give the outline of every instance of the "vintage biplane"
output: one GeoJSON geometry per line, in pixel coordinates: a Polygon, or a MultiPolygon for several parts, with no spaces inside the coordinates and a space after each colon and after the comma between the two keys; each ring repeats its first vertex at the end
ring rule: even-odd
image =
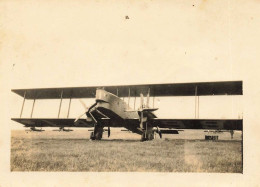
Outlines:
{"type": "MultiPolygon", "coordinates": [[[[91,134],[90,139],[95,140],[101,140],[104,131],[104,127],[107,127],[108,134],[110,135],[110,127],[124,127],[133,132],[141,135],[141,140],[152,140],[154,137],[154,133],[158,133],[161,137],[162,134],[178,134],[178,130],[182,129],[197,129],[220,130],[242,130],[243,119],[164,119],[157,117],[153,112],[159,109],[154,107],[154,97],[189,96],[193,96],[198,97],[203,96],[226,95],[242,95],[242,81],[225,81],[223,82],[207,82],[185,83],[155,84],[135,85],[113,86],[85,87],[48,88],[30,89],[13,89],[12,91],[24,98],[20,115],[20,118],[13,118],[11,119],[22,124],[26,127],[58,127],[63,130],[66,127],[94,127],[94,130],[91,134]],[[37,99],[60,99],[60,103],[57,118],[32,118],[35,101],[37,99]],[[89,107],[85,106],[85,111],[86,119],[76,118],[69,118],[70,107],[72,98],[95,98],[95,103],[89,107]],[[26,99],[33,99],[31,118],[22,118],[23,107],[26,99]],[[60,118],[60,111],[63,99],[69,99],[69,104],[67,118],[60,118]],[[136,97],[140,97],[141,103],[139,108],[135,110],[136,97]],[[130,97],[134,98],[134,107],[130,108],[129,103],[130,97]],[[150,98],[153,98],[153,103],[150,105],[150,98]],[[147,99],[145,103],[144,99],[144,94],[147,99]],[[128,97],[128,100],[121,99],[128,97]]],[[[195,102],[199,105],[199,98],[195,102]]]]}

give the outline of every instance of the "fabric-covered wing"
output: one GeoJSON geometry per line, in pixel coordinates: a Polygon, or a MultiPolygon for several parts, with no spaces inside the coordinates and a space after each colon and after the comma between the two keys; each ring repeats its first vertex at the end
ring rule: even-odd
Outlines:
{"type": "Polygon", "coordinates": [[[199,96],[214,95],[242,95],[242,81],[223,81],[221,82],[207,82],[185,83],[178,83],[156,84],[130,85],[106,86],[84,87],[78,87],[56,88],[49,88],[27,89],[13,89],[12,91],[17,94],[28,99],[49,99],[70,98],[95,98],[96,88],[102,88],[109,92],[119,96],[120,97],[128,97],[129,95],[133,97],[140,96],[140,93],[146,95],[150,89],[150,96],[160,97],[161,96],[194,96],[195,94],[199,96]]]}
{"type": "Polygon", "coordinates": [[[225,120],[219,119],[165,119],[153,118],[155,119],[150,119],[149,123],[150,122],[155,128],[157,126],[161,128],[165,128],[184,129],[207,129],[226,130],[242,130],[243,119],[229,119],[225,120]]]}
{"type": "Polygon", "coordinates": [[[91,122],[87,122],[87,121],[83,119],[79,119],[77,123],[73,123],[75,119],[63,118],[12,118],[12,120],[22,124],[26,127],[93,127],[93,125],[91,122]]]}

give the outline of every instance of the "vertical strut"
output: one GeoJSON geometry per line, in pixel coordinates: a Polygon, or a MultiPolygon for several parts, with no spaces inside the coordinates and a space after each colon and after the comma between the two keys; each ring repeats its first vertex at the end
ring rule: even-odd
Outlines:
{"type": "Polygon", "coordinates": [[[143,112],[141,112],[141,116],[140,119],[141,117],[140,122],[141,120],[140,126],[142,130],[143,128],[143,112]]]}
{"type": "Polygon", "coordinates": [[[195,120],[197,116],[196,112],[197,113],[196,111],[197,109],[197,85],[195,88],[195,120]]]}
{"type": "Polygon", "coordinates": [[[146,129],[145,134],[145,138],[147,138],[147,121],[146,123],[146,129]]]}
{"type": "Polygon", "coordinates": [[[131,91],[129,87],[128,101],[128,110],[129,108],[130,97],[130,93],[131,91]]]}
{"type": "Polygon", "coordinates": [[[134,103],[134,111],[135,109],[136,100],[136,96],[135,94],[134,103]]]}
{"type": "Polygon", "coordinates": [[[118,87],[117,89],[117,97],[118,95],[118,87]]]}
{"type": "Polygon", "coordinates": [[[147,100],[146,107],[149,108],[149,104],[150,94],[150,87],[148,90],[147,96],[147,100]]]}
{"type": "Polygon", "coordinates": [[[58,117],[59,119],[60,113],[62,102],[63,90],[61,92],[61,98],[59,108],[58,117]]]}
{"type": "Polygon", "coordinates": [[[31,114],[31,119],[32,117],[34,109],[35,101],[35,100],[34,98],[32,109],[31,114]]]}
{"type": "Polygon", "coordinates": [[[153,95],[153,109],[154,107],[154,101],[155,97],[153,95]]]}
{"type": "Polygon", "coordinates": [[[67,114],[67,119],[69,116],[71,103],[71,97],[69,101],[68,113],[67,114]]]}
{"type": "Polygon", "coordinates": [[[22,106],[20,114],[20,118],[21,118],[23,111],[25,100],[26,94],[26,90],[24,93],[24,97],[22,106]]]}
{"type": "Polygon", "coordinates": [[[197,96],[198,100],[197,99],[198,103],[197,116],[199,119],[199,96],[197,96]]]}

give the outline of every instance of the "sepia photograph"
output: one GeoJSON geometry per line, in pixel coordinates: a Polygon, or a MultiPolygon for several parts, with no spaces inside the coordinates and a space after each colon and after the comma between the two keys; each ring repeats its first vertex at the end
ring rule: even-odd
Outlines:
{"type": "Polygon", "coordinates": [[[1,118],[0,161],[1,169],[0,186],[70,186],[78,185],[97,186],[191,186],[259,186],[260,182],[257,176],[260,165],[259,136],[257,132],[260,128],[256,119],[259,109],[258,69],[260,37],[259,2],[255,1],[231,0],[226,1],[214,0],[174,1],[134,0],[113,1],[93,0],[60,1],[2,0],[0,4],[0,32],[1,106],[1,118]]]}
{"type": "MultiPolygon", "coordinates": [[[[23,89],[14,89],[13,92],[23,97],[20,117],[11,119],[24,126],[25,131],[13,130],[11,136],[11,171],[125,171],[194,172],[224,172],[243,173],[242,160],[243,147],[242,136],[242,129],[243,123],[241,106],[239,106],[242,95],[242,81],[229,81],[225,82],[212,82],[135,85],[90,87],[23,89]],[[194,116],[189,118],[160,118],[156,113],[159,108],[154,100],[161,97],[160,107],[167,107],[164,112],[175,116],[172,107],[194,107],[194,116]],[[58,99],[60,104],[56,109],[57,117],[45,118],[33,116],[34,108],[40,112],[49,113],[42,110],[41,104],[47,100],[58,99]],[[215,102],[221,102],[222,106],[237,112],[237,118],[208,118],[205,109],[212,110],[217,113],[220,108],[214,106],[215,102]],[[69,116],[71,107],[78,99],[84,114],[73,118],[69,116]],[[27,100],[32,102],[30,117],[23,117],[23,110],[27,100]],[[204,96],[213,101],[201,111],[204,118],[199,117],[200,107],[200,102],[205,103],[204,96]],[[67,102],[67,117],[61,115],[62,103],[67,102]],[[96,100],[88,106],[81,98],[92,98],[96,100]],[[179,97],[174,100],[170,97],[179,97]],[[186,102],[193,99],[193,102],[186,102]]],[[[226,110],[228,114],[224,114],[223,108],[220,112],[227,116],[230,112],[226,110]]],[[[49,107],[54,106],[49,103],[49,107]]]]}

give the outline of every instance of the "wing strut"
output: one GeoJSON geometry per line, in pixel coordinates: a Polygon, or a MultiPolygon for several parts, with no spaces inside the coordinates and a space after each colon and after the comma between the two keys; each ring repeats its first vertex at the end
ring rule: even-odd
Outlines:
{"type": "Polygon", "coordinates": [[[71,97],[69,101],[68,113],[67,114],[67,119],[69,116],[71,103],[71,97]]]}
{"type": "Polygon", "coordinates": [[[149,104],[150,94],[150,88],[148,88],[147,98],[146,96],[147,100],[146,107],[149,108],[149,104]]]}
{"type": "Polygon", "coordinates": [[[22,115],[25,102],[26,94],[26,90],[24,93],[24,97],[21,110],[20,115],[20,119],[22,115]]]}
{"type": "Polygon", "coordinates": [[[199,104],[199,103],[198,96],[199,98],[198,93],[198,89],[196,85],[195,90],[195,119],[198,118],[199,104]]]}
{"type": "Polygon", "coordinates": [[[134,102],[134,110],[135,110],[136,98],[136,97],[135,95],[134,102]]]}
{"type": "Polygon", "coordinates": [[[34,109],[35,101],[37,99],[34,99],[32,108],[31,115],[31,119],[33,114],[34,109]]]}
{"type": "Polygon", "coordinates": [[[197,114],[198,119],[199,117],[199,96],[197,96],[198,107],[197,114]]]}
{"type": "Polygon", "coordinates": [[[58,114],[58,119],[60,115],[60,113],[62,102],[63,90],[61,92],[60,102],[58,114]]]}
{"type": "Polygon", "coordinates": [[[129,87],[129,91],[128,89],[129,92],[128,97],[128,110],[129,108],[130,97],[130,93],[131,91],[129,87]]]}

